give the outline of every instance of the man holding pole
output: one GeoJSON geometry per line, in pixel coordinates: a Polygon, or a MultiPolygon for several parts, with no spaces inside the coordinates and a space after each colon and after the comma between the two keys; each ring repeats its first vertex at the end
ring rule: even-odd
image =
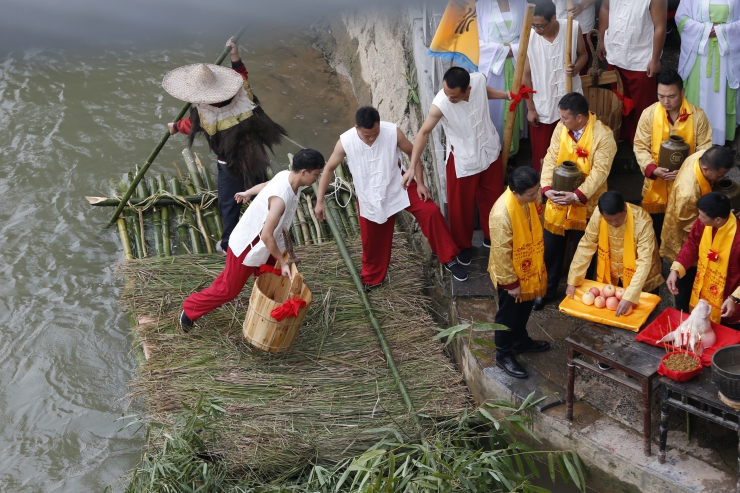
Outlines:
{"type": "Polygon", "coordinates": [[[324,222],[326,215],[324,197],[333,177],[334,171],[346,156],[353,179],[359,207],[359,220],[362,248],[362,280],[366,292],[370,292],[381,284],[385,279],[390,262],[395,220],[398,212],[405,210],[412,214],[417,221],[433,252],[457,281],[465,281],[468,277],[464,268],[456,262],[455,258],[459,250],[452,238],[449,228],[439,208],[430,197],[430,193],[424,182],[423,171],[420,166],[406,172],[414,174],[405,191],[401,185],[403,172],[399,160],[401,151],[411,156],[413,147],[401,130],[391,123],[381,121],[378,111],[373,106],[360,107],[356,114],[356,126],[341,135],[321,177],[315,210],[318,219],[324,222]]]}
{"type": "Polygon", "coordinates": [[[236,193],[266,181],[269,164],[265,147],[272,149],[287,133],[284,128],[271,120],[260,106],[249,85],[247,71],[239,55],[238,46],[229,40],[226,45],[231,47],[231,57],[232,69],[210,64],[194,64],[178,68],[168,73],[163,80],[163,88],[174,97],[192,103],[190,117],[168,124],[171,135],[178,132],[189,135],[188,143],[191,147],[196,136],[202,133],[218,159],[218,204],[223,224],[223,236],[217,246],[218,251],[227,252],[230,234],[239,221],[240,207],[233,199],[236,193]]]}
{"type": "Polygon", "coordinates": [[[523,76],[523,84],[535,91],[531,99],[526,99],[528,111],[527,118],[529,122],[530,140],[532,147],[532,165],[538,172],[541,168],[541,162],[545,157],[554,130],[560,119],[558,103],[566,93],[566,78],[572,78],[572,91],[582,93],[582,86],[578,74],[582,67],[586,65],[588,58],[578,22],[573,21],[571,38],[567,38],[566,21],[557,19],[555,6],[552,0],[541,0],[536,5],[532,24],[533,34],[529,42],[523,76]],[[570,64],[566,66],[564,62],[568,46],[578,47],[572,54],[570,64]]]}
{"type": "Polygon", "coordinates": [[[502,91],[486,86],[486,77],[480,73],[469,74],[464,68],[452,67],[444,75],[443,88],[434,99],[427,117],[414,141],[409,170],[403,178],[403,188],[408,187],[418,168],[422,169],[421,156],[434,127],[441,122],[447,137],[447,149],[446,182],[449,220],[452,237],[460,251],[456,260],[463,265],[469,265],[472,260],[472,239],[474,224],[474,210],[477,205],[485,246],[490,249],[490,237],[488,225],[488,216],[495,200],[503,193],[504,187],[500,155],[501,143],[490,117],[488,99],[509,99],[508,95],[502,91]]]}
{"type": "Polygon", "coordinates": [[[655,76],[660,69],[660,59],[665,39],[666,30],[667,0],[603,0],[599,16],[599,30],[603,41],[599,55],[599,59],[607,61],[609,65],[615,67],[624,83],[625,97],[632,99],[635,109],[622,119],[620,138],[633,142],[639,118],[644,110],[655,102],[656,86],[655,76]]]}

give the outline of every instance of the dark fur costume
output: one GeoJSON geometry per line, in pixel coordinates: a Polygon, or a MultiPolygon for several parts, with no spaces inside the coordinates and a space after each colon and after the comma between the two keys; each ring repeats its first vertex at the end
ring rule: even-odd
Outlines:
{"type": "Polygon", "coordinates": [[[244,185],[242,189],[246,190],[257,184],[263,183],[268,180],[267,170],[270,164],[265,148],[266,146],[274,155],[273,146],[280,143],[283,136],[288,136],[287,131],[280,125],[274,122],[262,109],[256,96],[253,101],[257,105],[253,110],[252,116],[228,129],[219,131],[212,136],[207,133],[201,125],[198,111],[195,105],[191,106],[190,114],[192,127],[189,136],[189,147],[191,147],[196,136],[201,133],[205,136],[210,148],[220,159],[225,160],[227,164],[226,168],[231,178],[244,185]]]}

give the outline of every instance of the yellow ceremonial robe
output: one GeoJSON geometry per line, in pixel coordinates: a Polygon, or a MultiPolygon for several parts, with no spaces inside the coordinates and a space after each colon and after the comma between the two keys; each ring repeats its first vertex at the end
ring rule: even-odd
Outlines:
{"type": "Polygon", "coordinates": [[[687,239],[693,224],[698,217],[698,210],[696,204],[703,194],[695,173],[695,164],[705,151],[698,151],[687,158],[679,171],[668,199],[661,237],[660,256],[670,263],[674,261],[687,239]]]}
{"type": "MultiPolygon", "coordinates": [[[[636,130],[634,141],[634,151],[637,162],[643,174],[651,163],[658,165],[656,156],[654,156],[652,138],[654,117],[656,108],[660,103],[655,103],[643,111],[636,130]]],[[[705,112],[700,108],[688,102],[693,122],[694,144],[694,152],[706,150],[712,146],[712,129],[705,112]]],[[[666,125],[670,128],[669,135],[677,135],[685,137],[676,131],[676,122],[672,125],[666,120],[666,125]]],[[[643,198],[650,184],[653,180],[646,177],[643,185],[642,194],[643,198]]]]}
{"type": "MultiPolygon", "coordinates": [[[[591,167],[590,173],[585,178],[582,184],[577,188],[588,200],[588,217],[590,218],[597,205],[599,197],[607,190],[607,178],[610,172],[613,161],[617,151],[617,146],[611,129],[599,121],[595,121],[593,131],[593,143],[591,147],[590,163],[591,167]]],[[[552,186],[553,173],[556,166],[560,147],[560,142],[563,124],[559,122],[553,133],[548,151],[544,159],[541,177],[541,184],[543,188],[552,186]]]]}
{"type": "MultiPolygon", "coordinates": [[[[632,204],[626,204],[632,209],[634,221],[634,243],[636,251],[636,269],[629,286],[624,286],[626,290],[624,298],[634,303],[638,303],[641,291],[652,291],[665,281],[661,274],[662,266],[658,251],[657,241],[654,233],[651,216],[641,208],[632,204]]],[[[597,207],[588,224],[583,237],[578,246],[571,263],[567,281],[569,285],[579,286],[583,283],[587,270],[598,247],[601,215],[597,207]]],[[[626,222],[620,228],[608,227],[612,284],[617,285],[622,277],[623,267],[622,263],[626,222]]]]}
{"type": "MultiPolygon", "coordinates": [[[[507,208],[505,192],[496,201],[491,211],[489,218],[491,241],[488,269],[494,287],[511,285],[519,281],[514,264],[514,230],[510,213],[507,208]]],[[[522,209],[524,219],[531,220],[529,203],[519,204],[522,209]]],[[[546,271],[539,286],[537,296],[543,296],[546,288],[546,271]]],[[[542,250],[538,253],[541,257],[541,263],[544,272],[544,244],[542,250]]]]}

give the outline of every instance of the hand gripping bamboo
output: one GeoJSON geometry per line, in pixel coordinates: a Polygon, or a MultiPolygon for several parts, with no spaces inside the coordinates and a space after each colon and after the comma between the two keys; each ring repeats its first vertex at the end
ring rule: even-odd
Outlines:
{"type": "MultiPolygon", "coordinates": [[[[169,129],[167,129],[157,145],[152,152],[145,163],[138,172],[134,178],[130,186],[120,201],[106,227],[110,226],[116,222],[119,215],[136,189],[138,184],[145,174],[169,138],[170,136],[169,129]]],[[[220,65],[232,49],[227,45],[215,62],[216,65],[220,65]]],[[[186,103],[175,118],[175,122],[180,120],[190,108],[190,103],[186,103]]],[[[236,44],[241,36],[246,31],[247,25],[245,24],[239,32],[230,39],[236,44]]]]}
{"type": "MultiPolygon", "coordinates": [[[[526,57],[531,32],[532,18],[533,20],[535,4],[527,4],[521,32],[517,61],[512,86],[512,92],[518,92],[521,85],[526,57]]],[[[504,131],[504,139],[502,153],[502,171],[505,176],[513,134],[517,107],[513,108],[513,112],[510,108],[504,131]]]]}

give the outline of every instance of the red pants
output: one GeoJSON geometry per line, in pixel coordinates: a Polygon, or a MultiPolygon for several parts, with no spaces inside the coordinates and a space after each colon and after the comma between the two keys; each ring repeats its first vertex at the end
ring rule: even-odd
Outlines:
{"type": "Polygon", "coordinates": [[[616,67],[609,67],[617,70],[622,80],[624,87],[624,95],[632,99],[635,105],[635,107],[629,115],[622,117],[622,123],[620,131],[620,139],[633,143],[634,137],[638,123],[643,111],[648,107],[657,101],[657,82],[655,77],[649,78],[646,71],[632,71],[616,67]]]}
{"type": "MultiPolygon", "coordinates": [[[[183,310],[188,318],[193,321],[237,297],[250,277],[258,271],[259,267],[246,266],[242,263],[251,249],[249,245],[238,258],[229,247],[227,252],[225,268],[213,282],[211,286],[202,291],[191,294],[183,301],[183,310]]],[[[266,263],[274,264],[275,260],[270,257],[266,263]]]]}
{"type": "Polygon", "coordinates": [[[529,127],[529,135],[532,152],[532,167],[540,174],[542,167],[542,161],[545,157],[551,141],[552,135],[556,127],[559,122],[558,121],[549,124],[539,123],[536,127],[530,124],[529,127]]]}
{"type": "MultiPolygon", "coordinates": [[[[395,219],[395,214],[382,224],[375,223],[360,216],[359,221],[362,246],[362,266],[361,277],[363,283],[373,285],[382,283],[386,276],[390,261],[395,219]]],[[[405,210],[411,213],[420,225],[422,232],[429,242],[432,250],[437,256],[440,262],[445,263],[452,261],[459,252],[439,207],[431,199],[424,203],[417,195],[417,185],[414,180],[407,189],[410,205],[405,210]]]]}
{"type": "Polygon", "coordinates": [[[455,169],[454,153],[450,153],[447,163],[446,170],[449,223],[452,237],[460,251],[467,249],[472,247],[472,238],[474,227],[474,208],[477,203],[481,228],[485,238],[490,240],[489,227],[489,218],[490,212],[495,202],[504,192],[504,184],[501,155],[483,172],[470,176],[458,178],[455,169]]]}

